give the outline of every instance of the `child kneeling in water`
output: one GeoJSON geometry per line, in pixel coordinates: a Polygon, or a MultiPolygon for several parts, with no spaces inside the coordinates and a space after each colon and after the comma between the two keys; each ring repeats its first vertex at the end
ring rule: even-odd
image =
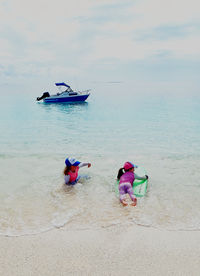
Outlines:
{"type": "Polygon", "coordinates": [[[73,158],[66,158],[65,163],[66,167],[64,169],[63,174],[64,172],[64,176],[65,184],[68,185],[75,185],[81,177],[82,176],[78,176],[79,167],[80,168],[86,166],[91,167],[91,163],[82,163],[78,161],[73,158]]]}
{"type": "Polygon", "coordinates": [[[117,178],[119,181],[119,197],[120,201],[124,206],[128,205],[128,204],[125,199],[125,195],[128,193],[130,197],[133,202],[131,205],[135,207],[137,203],[137,199],[134,195],[133,190],[133,183],[135,179],[143,180],[148,179],[148,176],[146,175],[142,177],[140,177],[134,173],[134,168],[136,168],[138,167],[130,162],[126,162],[123,167],[124,168],[119,169],[118,173],[117,178]]]}

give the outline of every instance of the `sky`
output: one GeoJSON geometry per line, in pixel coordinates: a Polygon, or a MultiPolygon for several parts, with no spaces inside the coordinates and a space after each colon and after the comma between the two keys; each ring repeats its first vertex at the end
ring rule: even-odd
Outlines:
{"type": "Polygon", "coordinates": [[[65,82],[81,88],[95,87],[102,83],[124,83],[153,89],[165,87],[165,90],[174,88],[174,91],[188,90],[199,91],[200,55],[200,0],[89,0],[0,0],[0,92],[5,85],[10,88],[17,86],[33,86],[39,89],[44,87],[48,88],[53,86],[55,82],[65,82]]]}

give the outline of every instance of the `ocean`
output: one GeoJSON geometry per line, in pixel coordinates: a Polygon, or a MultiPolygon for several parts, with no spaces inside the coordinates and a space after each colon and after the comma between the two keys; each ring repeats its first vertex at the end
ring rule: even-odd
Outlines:
{"type": "Polygon", "coordinates": [[[189,92],[182,95],[167,94],[163,92],[157,93],[137,93],[133,86],[129,89],[124,89],[123,84],[112,83],[108,84],[94,85],[87,102],[80,104],[46,104],[42,102],[36,102],[36,97],[41,95],[43,91],[17,91],[1,95],[0,112],[0,235],[15,236],[35,234],[56,228],[79,229],[102,228],[111,227],[115,225],[128,225],[133,224],[161,229],[174,230],[200,230],[200,110],[200,97],[189,92]],[[115,193],[115,181],[117,173],[125,161],[130,161],[144,168],[149,176],[148,190],[146,196],[138,199],[137,207],[122,207],[115,193]],[[73,157],[82,162],[91,162],[91,168],[84,167],[80,169],[80,173],[90,177],[72,187],[64,185],[63,177],[64,161],[68,156],[73,157]]]}

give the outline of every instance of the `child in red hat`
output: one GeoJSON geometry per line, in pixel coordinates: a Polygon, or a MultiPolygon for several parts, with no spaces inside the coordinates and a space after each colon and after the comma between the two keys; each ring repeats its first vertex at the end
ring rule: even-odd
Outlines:
{"type": "Polygon", "coordinates": [[[128,193],[130,197],[133,202],[131,205],[134,206],[136,206],[137,202],[137,200],[133,192],[133,183],[135,179],[143,180],[148,179],[148,176],[146,175],[142,177],[139,176],[134,173],[134,168],[137,168],[137,166],[130,162],[126,162],[123,167],[124,168],[119,169],[118,176],[117,174],[117,178],[119,181],[119,197],[120,201],[124,206],[128,205],[128,204],[125,199],[125,195],[128,193]]]}

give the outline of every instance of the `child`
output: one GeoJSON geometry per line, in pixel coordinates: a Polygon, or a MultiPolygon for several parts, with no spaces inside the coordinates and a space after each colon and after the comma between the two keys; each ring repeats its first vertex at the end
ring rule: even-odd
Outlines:
{"type": "Polygon", "coordinates": [[[91,167],[91,163],[82,163],[78,161],[73,158],[66,158],[65,162],[66,166],[63,171],[64,175],[65,184],[70,185],[75,185],[81,177],[82,176],[78,176],[79,167],[80,168],[86,166],[91,167]]]}
{"type": "Polygon", "coordinates": [[[136,206],[137,202],[137,200],[133,193],[133,183],[135,179],[143,180],[148,179],[148,176],[146,175],[142,177],[137,176],[134,172],[134,168],[136,168],[138,167],[130,162],[126,162],[123,167],[123,168],[120,169],[118,173],[117,178],[119,181],[119,195],[120,201],[124,206],[128,205],[128,204],[125,199],[125,194],[128,193],[130,197],[133,202],[131,205],[134,206],[136,206]]]}

